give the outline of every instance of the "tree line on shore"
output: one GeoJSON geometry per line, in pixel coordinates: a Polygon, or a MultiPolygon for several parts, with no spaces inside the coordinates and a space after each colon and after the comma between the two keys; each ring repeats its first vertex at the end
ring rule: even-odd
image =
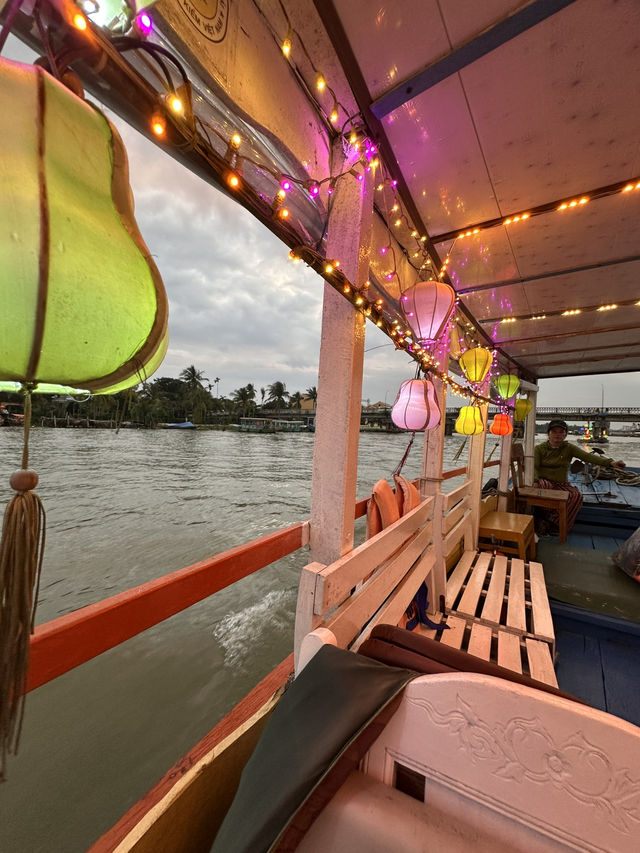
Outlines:
{"type": "MultiPolygon", "coordinates": [[[[308,388],[304,393],[287,391],[285,383],[277,381],[258,389],[252,382],[234,390],[229,397],[220,397],[218,393],[220,377],[209,380],[202,371],[191,365],[180,372],[179,378],[161,377],[144,383],[136,388],[113,395],[97,395],[86,398],[56,397],[34,394],[32,422],[37,425],[44,418],[77,418],[98,421],[131,422],[150,427],[163,423],[176,423],[188,420],[196,424],[232,422],[240,417],[255,416],[265,412],[300,411],[304,400],[317,401],[317,390],[315,386],[308,388]]],[[[4,394],[2,400],[8,403],[20,403],[19,395],[4,394]]]]}

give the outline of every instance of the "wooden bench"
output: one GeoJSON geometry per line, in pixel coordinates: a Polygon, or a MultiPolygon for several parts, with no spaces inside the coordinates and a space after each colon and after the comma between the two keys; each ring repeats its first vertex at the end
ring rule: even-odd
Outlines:
{"type": "MultiPolygon", "coordinates": [[[[420,632],[439,641],[555,686],[557,681],[553,667],[555,652],[555,637],[542,564],[533,561],[526,563],[523,559],[500,554],[491,554],[466,548],[467,538],[464,552],[447,577],[442,615],[436,613],[433,620],[444,619],[449,628],[439,632],[419,627],[420,632]]],[[[458,503],[465,500],[465,492],[457,490],[442,499],[443,529],[447,529],[449,516],[459,514],[458,503]]],[[[444,539],[447,547],[453,549],[464,536],[464,532],[453,527],[454,535],[444,539]]],[[[480,527],[482,531],[482,512],[493,512],[495,496],[482,501],[480,527]]],[[[532,517],[524,516],[532,526],[532,517]]]]}
{"type": "Polygon", "coordinates": [[[444,643],[556,686],[553,668],[554,640],[553,627],[540,564],[477,552],[474,548],[470,488],[468,482],[448,495],[440,494],[427,500],[344,557],[327,566],[312,562],[302,570],[297,604],[294,649],[297,673],[323,643],[329,642],[356,651],[378,624],[397,625],[424,580],[428,587],[431,619],[447,621],[451,628],[430,634],[444,643]],[[462,545],[466,549],[447,582],[445,565],[447,556],[462,545]]]}
{"type": "Polygon", "coordinates": [[[302,853],[336,850],[433,850],[492,852],[498,850],[540,853],[572,850],[635,853],[638,848],[638,767],[640,763],[640,729],[601,711],[527,687],[483,675],[458,673],[420,676],[406,687],[400,705],[362,760],[359,773],[352,774],[310,828],[298,849],[302,853]],[[407,777],[411,779],[411,797],[405,794],[407,777]]]}

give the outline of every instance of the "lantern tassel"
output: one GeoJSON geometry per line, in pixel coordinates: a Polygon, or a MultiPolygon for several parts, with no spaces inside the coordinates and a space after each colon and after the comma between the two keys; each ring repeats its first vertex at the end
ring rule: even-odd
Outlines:
{"type": "Polygon", "coordinates": [[[11,475],[10,484],[17,491],[5,510],[0,545],[0,781],[4,780],[7,754],[17,752],[24,712],[24,697],[29,660],[30,635],[33,631],[45,538],[45,512],[40,499],[32,490],[38,483],[38,474],[28,468],[28,443],[31,413],[31,399],[29,390],[25,394],[23,467],[11,475]]]}

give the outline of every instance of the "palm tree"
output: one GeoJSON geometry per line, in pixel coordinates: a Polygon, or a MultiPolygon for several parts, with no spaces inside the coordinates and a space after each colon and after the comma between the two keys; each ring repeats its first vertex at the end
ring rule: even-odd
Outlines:
{"type": "Polygon", "coordinates": [[[307,398],[312,400],[314,404],[314,408],[317,401],[317,394],[318,394],[316,386],[312,386],[306,389],[306,394],[307,398]]]}
{"type": "Polygon", "coordinates": [[[301,403],[303,399],[302,394],[298,391],[291,395],[290,396],[290,406],[298,409],[299,411],[301,408],[301,403]]]}
{"type": "Polygon", "coordinates": [[[192,419],[197,422],[201,422],[206,419],[206,412],[211,401],[211,397],[208,391],[204,388],[204,383],[208,381],[203,372],[196,369],[194,365],[191,365],[180,372],[180,380],[185,383],[187,387],[185,395],[185,400],[192,412],[192,419]]]}
{"type": "Polygon", "coordinates": [[[273,405],[278,409],[284,408],[286,404],[286,398],[289,397],[289,393],[287,392],[285,384],[281,382],[274,382],[268,386],[268,394],[267,403],[273,405]]]}
{"type": "Polygon", "coordinates": [[[237,405],[242,416],[246,416],[248,411],[251,411],[255,405],[253,401],[255,394],[255,390],[252,384],[247,385],[237,389],[233,392],[232,397],[233,402],[237,405]]]}
{"type": "Polygon", "coordinates": [[[213,383],[216,387],[216,396],[219,396],[219,385],[220,377],[215,377],[213,381],[213,383]]]}
{"type": "Polygon", "coordinates": [[[263,387],[260,388],[261,400],[261,406],[264,406],[264,401],[265,399],[266,389],[263,387]]]}

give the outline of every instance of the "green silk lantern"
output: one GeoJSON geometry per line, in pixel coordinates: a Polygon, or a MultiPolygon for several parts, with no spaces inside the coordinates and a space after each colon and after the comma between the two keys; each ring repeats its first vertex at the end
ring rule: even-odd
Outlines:
{"type": "Polygon", "coordinates": [[[476,347],[467,350],[462,354],[458,360],[461,368],[466,378],[473,383],[479,383],[484,380],[491,366],[493,358],[492,352],[486,348],[482,347],[476,347]]]}
{"type": "Polygon", "coordinates": [[[455,431],[463,435],[473,435],[482,433],[485,429],[481,411],[477,406],[472,405],[461,407],[459,414],[454,426],[455,431]]]}
{"type": "Polygon", "coordinates": [[[503,399],[508,400],[516,394],[520,384],[519,378],[513,374],[502,374],[495,378],[495,386],[499,394],[503,399]]]}
{"type": "Polygon", "coordinates": [[[28,440],[32,389],[42,383],[104,394],[138,384],[158,366],[167,347],[167,301],[161,278],[135,222],[126,153],[119,135],[100,111],[76,96],[41,68],[0,60],[0,306],[0,380],[20,383],[25,399],[25,437],[21,468],[9,480],[16,493],[6,508],[0,551],[0,780],[3,776],[5,756],[17,749],[29,653],[29,633],[34,629],[35,597],[43,557],[44,509],[34,490],[38,477],[28,466],[28,440]]]}
{"type": "Polygon", "coordinates": [[[0,378],[26,383],[41,382],[69,385],[97,392],[125,382],[133,386],[149,375],[147,366],[167,344],[167,301],[160,276],[135,223],[126,154],[120,137],[104,116],[41,69],[0,59],[0,151],[3,161],[12,165],[0,173],[0,260],[0,291],[3,309],[0,318],[0,378]]]}

